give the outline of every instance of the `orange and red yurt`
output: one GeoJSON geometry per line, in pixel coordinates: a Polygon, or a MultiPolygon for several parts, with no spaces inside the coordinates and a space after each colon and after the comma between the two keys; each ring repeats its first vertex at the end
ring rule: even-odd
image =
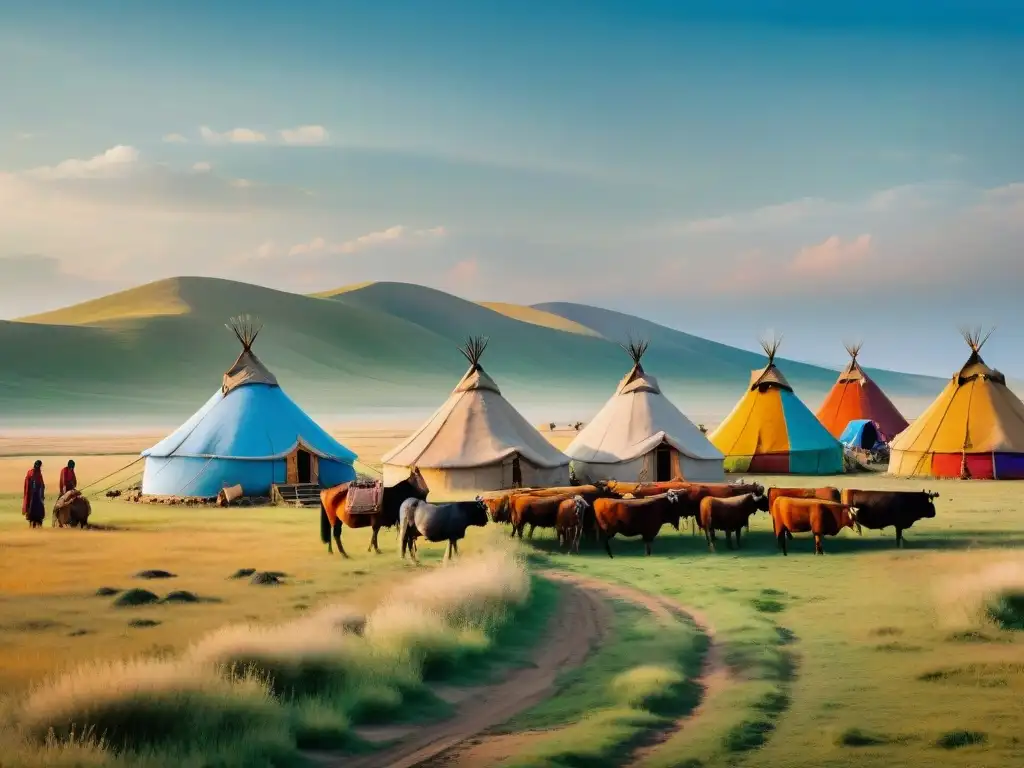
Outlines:
{"type": "Polygon", "coordinates": [[[753,371],[747,390],[733,410],[709,437],[712,444],[725,455],[726,472],[818,475],[844,472],[844,452],[838,441],[797,396],[773,360],[780,342],[761,342],[768,357],[768,364],[762,369],[753,371]]]}
{"type": "Polygon", "coordinates": [[[1024,479],[1024,403],[1008,388],[1003,374],[985,364],[979,353],[988,337],[976,332],[964,332],[964,337],[971,349],[970,357],[925,412],[891,443],[889,472],[896,475],[986,479],[1024,479]]]}
{"type": "Polygon", "coordinates": [[[840,374],[816,415],[819,420],[834,437],[841,438],[848,425],[853,421],[868,420],[875,422],[884,439],[891,439],[908,427],[908,423],[881,389],[860,366],[857,358],[861,348],[861,344],[847,344],[846,348],[851,357],[850,362],[840,374]]]}

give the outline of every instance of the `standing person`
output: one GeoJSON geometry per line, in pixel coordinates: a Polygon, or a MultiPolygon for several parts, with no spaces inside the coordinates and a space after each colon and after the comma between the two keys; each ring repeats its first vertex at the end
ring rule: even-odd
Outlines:
{"type": "Polygon", "coordinates": [[[45,516],[45,508],[44,504],[45,494],[45,484],[42,473],[42,461],[36,460],[33,467],[26,476],[24,487],[23,502],[23,514],[28,520],[31,527],[40,527],[45,516]]]}
{"type": "Polygon", "coordinates": [[[66,492],[77,489],[77,480],[75,472],[75,460],[69,460],[66,467],[62,469],[59,478],[59,496],[63,496],[66,492]]]}

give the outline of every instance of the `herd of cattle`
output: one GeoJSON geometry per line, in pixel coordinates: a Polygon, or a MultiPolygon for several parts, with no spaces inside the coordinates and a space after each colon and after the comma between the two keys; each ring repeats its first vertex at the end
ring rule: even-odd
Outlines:
{"type": "Polygon", "coordinates": [[[436,504],[425,502],[430,490],[420,470],[413,467],[408,478],[392,486],[344,484],[321,492],[320,517],[321,540],[332,552],[332,537],[341,555],[347,557],[341,538],[343,524],[353,528],[373,527],[368,550],[380,552],[377,542],[379,529],[398,525],[402,554],[416,556],[416,540],[421,537],[432,542],[449,542],[445,558],[457,553],[457,546],[469,526],[484,526],[489,522],[511,524],[512,535],[520,538],[528,525],[530,538],[536,528],[556,529],[562,549],[578,552],[581,540],[600,541],[611,558],[610,540],[616,536],[642,537],[648,556],[653,541],[665,523],[679,531],[680,522],[687,519],[705,534],[710,550],[715,550],[716,532],[723,532],[730,550],[735,536],[737,549],[752,515],[761,510],[770,514],[780,550],[788,555],[788,540],[796,533],[812,533],[817,554],[823,554],[823,537],[837,535],[843,528],[896,529],[896,547],[902,547],[903,532],[919,520],[935,517],[934,499],[940,494],[926,491],[874,491],[847,489],[765,487],[757,483],[698,484],[679,479],[667,482],[645,483],[600,482],[591,485],[511,490],[475,500],[436,504]]]}
{"type": "Polygon", "coordinates": [[[717,532],[724,532],[729,549],[733,549],[733,533],[740,548],[742,529],[749,529],[750,517],[760,510],[769,513],[781,553],[788,554],[787,540],[795,533],[812,533],[817,554],[823,554],[823,537],[836,535],[844,528],[895,529],[897,547],[902,546],[904,532],[918,520],[935,517],[934,500],[939,494],[930,492],[842,490],[833,487],[811,488],[766,488],[758,483],[699,484],[678,480],[648,484],[610,482],[574,487],[514,490],[482,500],[493,522],[511,524],[513,536],[522,536],[525,527],[529,526],[528,538],[536,528],[555,528],[562,548],[578,552],[581,539],[599,540],[611,558],[610,540],[616,536],[641,537],[649,556],[652,542],[665,523],[678,530],[681,522],[687,518],[704,533],[710,549],[714,552],[717,532]]]}

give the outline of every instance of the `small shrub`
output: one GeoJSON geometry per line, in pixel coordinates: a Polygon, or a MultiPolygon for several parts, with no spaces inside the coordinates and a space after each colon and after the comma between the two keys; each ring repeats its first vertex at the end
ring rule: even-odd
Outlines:
{"type": "Polygon", "coordinates": [[[351,726],[345,715],[319,701],[307,700],[295,708],[293,725],[297,745],[300,749],[335,750],[342,748],[352,739],[351,726]]]}
{"type": "Polygon", "coordinates": [[[228,578],[235,579],[239,579],[251,577],[252,575],[256,573],[256,569],[252,568],[243,568],[238,570],[228,578]]]}
{"type": "Polygon", "coordinates": [[[176,578],[176,574],[164,570],[154,569],[149,570],[144,570],[135,574],[135,578],[150,580],[157,579],[161,579],[176,578]]]}
{"type": "Polygon", "coordinates": [[[872,630],[871,634],[875,636],[897,636],[902,634],[903,630],[897,627],[888,626],[884,626],[872,630]]]}
{"type": "Polygon", "coordinates": [[[764,613],[780,613],[785,609],[785,605],[781,601],[771,598],[754,598],[751,603],[755,610],[764,613]]]}
{"type": "Polygon", "coordinates": [[[790,700],[789,696],[781,691],[772,691],[765,694],[759,701],[755,703],[754,707],[769,716],[777,716],[788,709],[790,705],[790,700]]]}
{"type": "Polygon", "coordinates": [[[773,722],[767,719],[750,719],[742,722],[730,729],[726,734],[723,740],[723,746],[730,752],[744,752],[759,748],[764,745],[775,726],[773,722]]]}
{"type": "Polygon", "coordinates": [[[128,590],[118,597],[113,603],[115,607],[132,607],[157,603],[160,599],[156,594],[144,589],[135,588],[128,590]]]}
{"type": "Polygon", "coordinates": [[[119,594],[123,591],[118,588],[108,587],[104,586],[99,588],[96,592],[96,596],[103,597],[111,597],[119,594]]]}
{"type": "Polygon", "coordinates": [[[987,615],[996,625],[1005,630],[1019,631],[1024,630],[1024,592],[1014,591],[1006,591],[997,595],[988,602],[986,606],[987,615]]]}
{"type": "Polygon", "coordinates": [[[949,750],[962,748],[986,743],[988,739],[985,733],[975,731],[959,730],[955,730],[943,734],[936,742],[936,746],[949,750]]]}
{"type": "Polygon", "coordinates": [[[282,583],[280,576],[272,572],[258,572],[253,574],[249,582],[254,585],[278,585],[282,583]]]}
{"type": "Polygon", "coordinates": [[[837,736],[836,741],[837,746],[858,747],[878,746],[890,743],[891,740],[884,736],[876,733],[855,727],[845,730],[837,736]]]}
{"type": "Polygon", "coordinates": [[[646,665],[636,667],[618,675],[611,682],[612,691],[616,699],[626,706],[651,710],[672,697],[676,689],[685,682],[685,678],[678,670],[663,666],[646,665]]]}
{"type": "Polygon", "coordinates": [[[196,603],[200,602],[200,598],[192,592],[183,590],[171,591],[163,600],[164,603],[196,603]]]}
{"type": "Polygon", "coordinates": [[[158,626],[162,623],[156,620],[144,618],[137,618],[128,622],[130,627],[139,628],[146,628],[158,626]]]}

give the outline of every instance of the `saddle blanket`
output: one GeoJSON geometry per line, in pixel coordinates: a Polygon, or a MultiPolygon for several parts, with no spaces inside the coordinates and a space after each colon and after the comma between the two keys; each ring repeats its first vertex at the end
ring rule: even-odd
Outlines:
{"type": "Polygon", "coordinates": [[[383,493],[383,484],[376,481],[373,485],[365,486],[351,485],[346,494],[345,508],[349,514],[365,514],[379,512],[383,493]]]}

